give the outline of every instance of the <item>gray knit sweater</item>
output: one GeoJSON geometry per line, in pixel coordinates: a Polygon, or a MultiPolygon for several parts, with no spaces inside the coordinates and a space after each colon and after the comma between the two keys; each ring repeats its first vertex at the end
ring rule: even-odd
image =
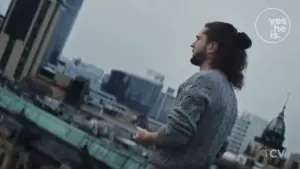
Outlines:
{"type": "Polygon", "coordinates": [[[196,73],[180,85],[172,110],[168,116],[168,120],[167,124],[158,130],[159,136],[159,142],[155,151],[151,153],[147,169],[207,169],[213,162],[218,152],[229,135],[237,117],[237,100],[233,88],[226,78],[220,71],[214,70],[204,70],[196,73]]]}

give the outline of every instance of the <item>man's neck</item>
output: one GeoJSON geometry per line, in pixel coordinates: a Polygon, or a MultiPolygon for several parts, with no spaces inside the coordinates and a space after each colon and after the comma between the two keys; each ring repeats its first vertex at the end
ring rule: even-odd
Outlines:
{"type": "Polygon", "coordinates": [[[209,65],[208,62],[206,62],[199,66],[200,68],[200,70],[207,70],[211,69],[210,63],[209,65]]]}

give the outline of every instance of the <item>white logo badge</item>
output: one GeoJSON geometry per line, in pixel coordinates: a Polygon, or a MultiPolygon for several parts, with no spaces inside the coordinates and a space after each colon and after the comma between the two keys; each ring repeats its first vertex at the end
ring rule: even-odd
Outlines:
{"type": "Polygon", "coordinates": [[[282,10],[277,8],[268,8],[259,13],[259,14],[256,19],[255,24],[255,29],[257,34],[260,39],[267,43],[277,43],[281,42],[288,37],[289,34],[291,29],[291,24],[289,16],[282,10]]]}

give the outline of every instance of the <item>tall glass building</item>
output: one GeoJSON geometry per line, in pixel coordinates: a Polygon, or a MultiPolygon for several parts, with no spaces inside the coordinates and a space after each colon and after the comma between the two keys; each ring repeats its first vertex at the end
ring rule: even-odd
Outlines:
{"type": "Polygon", "coordinates": [[[65,6],[65,10],[62,12],[54,31],[43,58],[43,64],[50,63],[55,65],[62,52],[66,42],[68,38],[76,19],[83,3],[83,0],[64,0],[65,6]]]}
{"type": "Polygon", "coordinates": [[[34,76],[38,70],[40,64],[45,51],[45,48],[48,44],[49,40],[53,33],[53,28],[56,24],[61,11],[63,9],[59,0],[19,0],[12,0],[7,11],[3,22],[0,28],[0,70],[10,77],[19,80],[28,75],[30,76],[34,76]]]}

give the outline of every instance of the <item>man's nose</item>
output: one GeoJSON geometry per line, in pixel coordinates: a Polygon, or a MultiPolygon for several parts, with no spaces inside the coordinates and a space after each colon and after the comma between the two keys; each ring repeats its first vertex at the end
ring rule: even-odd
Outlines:
{"type": "Polygon", "coordinates": [[[191,48],[195,48],[195,41],[191,44],[191,48]]]}

